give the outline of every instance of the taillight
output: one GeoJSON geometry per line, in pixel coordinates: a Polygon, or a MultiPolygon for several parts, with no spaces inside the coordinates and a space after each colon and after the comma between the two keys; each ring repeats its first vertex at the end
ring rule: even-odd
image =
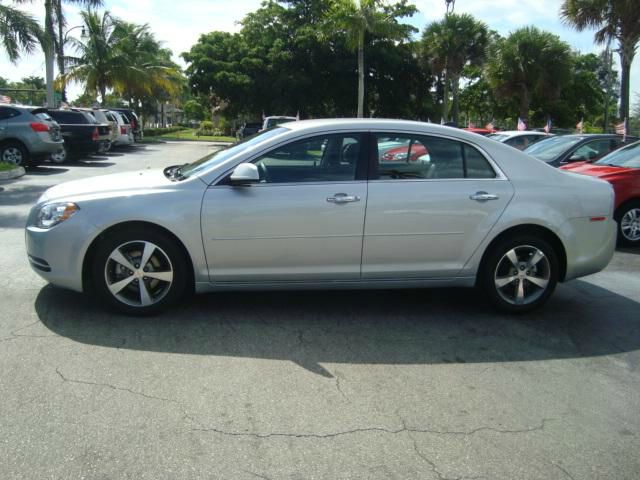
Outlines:
{"type": "Polygon", "coordinates": [[[31,122],[30,125],[33,131],[38,132],[46,132],[50,131],[50,127],[47,125],[43,123],[35,122],[31,122]]]}
{"type": "Polygon", "coordinates": [[[93,141],[97,141],[99,138],[98,127],[94,128],[92,135],[92,139],[93,141]]]}
{"type": "Polygon", "coordinates": [[[120,128],[120,132],[122,135],[126,135],[127,133],[126,127],[125,126],[121,126],[120,128]]]}

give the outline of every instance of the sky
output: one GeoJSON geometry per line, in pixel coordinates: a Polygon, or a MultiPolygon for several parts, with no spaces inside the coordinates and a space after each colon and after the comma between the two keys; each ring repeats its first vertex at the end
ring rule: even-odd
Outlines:
{"type": "MultiPolygon", "coordinates": [[[[202,34],[217,30],[222,31],[237,32],[240,28],[239,22],[248,13],[260,7],[261,0],[183,0],[177,3],[173,0],[104,0],[105,8],[114,15],[130,22],[149,24],[157,39],[174,52],[174,60],[181,65],[186,66],[178,54],[188,50],[202,34]]],[[[577,32],[562,23],[559,17],[560,0],[455,0],[455,12],[472,14],[503,35],[525,25],[533,25],[556,34],[574,49],[584,53],[598,52],[604,47],[593,44],[593,31],[577,32]]],[[[39,53],[23,57],[15,65],[9,62],[4,52],[0,50],[0,76],[15,81],[27,76],[45,76],[43,55],[39,53]]],[[[409,22],[421,31],[430,22],[441,19],[445,13],[445,0],[413,0],[419,11],[409,22]]],[[[631,78],[631,101],[634,105],[640,92],[640,57],[632,65],[631,78]]],[[[28,11],[41,21],[44,16],[43,2],[36,1],[32,3],[24,3],[19,7],[28,11]]],[[[65,8],[69,28],[80,24],[79,8],[68,4],[65,8]]],[[[82,87],[76,84],[69,87],[69,97],[73,99],[82,93],[82,87]]],[[[80,28],[70,34],[79,34],[80,28]]]]}

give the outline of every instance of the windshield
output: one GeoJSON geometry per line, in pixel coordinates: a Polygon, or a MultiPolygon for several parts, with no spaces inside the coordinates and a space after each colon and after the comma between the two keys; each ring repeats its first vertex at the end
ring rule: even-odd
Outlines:
{"type": "Polygon", "coordinates": [[[502,141],[505,139],[509,138],[509,135],[499,134],[491,134],[487,136],[487,137],[497,141],[502,141]]]}
{"type": "Polygon", "coordinates": [[[605,165],[629,168],[640,168],[640,142],[637,142],[609,154],[594,163],[597,165],[605,165]]]}
{"type": "Polygon", "coordinates": [[[192,163],[186,165],[180,168],[179,175],[182,178],[186,178],[210,169],[211,168],[218,165],[244,151],[250,149],[254,146],[268,139],[282,134],[290,130],[283,127],[277,127],[272,129],[266,130],[260,133],[247,138],[240,142],[206,156],[192,163]]]}
{"type": "Polygon", "coordinates": [[[554,160],[572,146],[581,141],[584,137],[558,136],[539,141],[525,149],[524,152],[534,156],[537,158],[546,162],[550,162],[554,160]]]}

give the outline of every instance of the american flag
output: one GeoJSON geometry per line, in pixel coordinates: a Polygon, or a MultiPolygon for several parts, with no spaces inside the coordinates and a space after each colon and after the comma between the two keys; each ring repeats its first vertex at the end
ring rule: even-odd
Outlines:
{"type": "Polygon", "coordinates": [[[622,123],[616,125],[615,128],[616,134],[623,135],[623,142],[626,141],[627,129],[627,122],[626,118],[625,118],[622,123]]]}
{"type": "Polygon", "coordinates": [[[494,130],[495,128],[493,121],[492,119],[492,121],[488,123],[485,125],[485,129],[490,130],[494,130]]]}
{"type": "Polygon", "coordinates": [[[517,130],[520,131],[525,131],[527,128],[526,123],[519,117],[518,119],[517,130]]]}
{"type": "Polygon", "coordinates": [[[578,133],[582,134],[583,132],[584,127],[584,123],[583,118],[578,123],[576,126],[576,130],[577,128],[578,133]]]}
{"type": "Polygon", "coordinates": [[[547,135],[550,133],[552,126],[551,118],[550,120],[549,118],[544,128],[544,130],[547,135]]]}
{"type": "Polygon", "coordinates": [[[0,103],[5,103],[10,104],[12,100],[11,97],[4,95],[0,95],[0,103]]]}
{"type": "Polygon", "coordinates": [[[476,128],[476,125],[470,121],[468,121],[468,128],[476,128]]]}

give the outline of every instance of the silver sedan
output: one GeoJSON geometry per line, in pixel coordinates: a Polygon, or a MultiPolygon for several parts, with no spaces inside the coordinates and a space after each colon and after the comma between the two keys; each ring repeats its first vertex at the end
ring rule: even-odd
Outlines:
{"type": "Polygon", "coordinates": [[[192,163],[160,170],[102,176],[58,185],[46,191],[31,211],[26,230],[27,253],[33,269],[52,284],[78,291],[89,291],[113,307],[130,314],[153,314],[179,301],[187,293],[219,290],[327,288],[482,287],[495,306],[511,312],[524,312],[544,304],[558,283],[603,270],[613,255],[616,233],[613,211],[614,194],[610,183],[561,171],[503,144],[452,128],[409,121],[334,119],[295,122],[281,125],[192,163]],[[391,137],[397,144],[392,156],[383,150],[391,137]]]}

